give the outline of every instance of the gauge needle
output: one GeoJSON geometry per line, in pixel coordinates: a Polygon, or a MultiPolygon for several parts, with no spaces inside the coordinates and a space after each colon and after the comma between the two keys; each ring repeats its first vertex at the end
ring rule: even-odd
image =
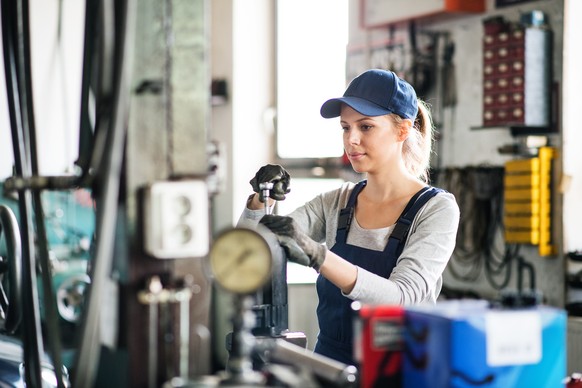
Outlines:
{"type": "Polygon", "coordinates": [[[224,278],[225,278],[229,275],[234,271],[236,271],[241,264],[252,254],[252,250],[249,248],[247,248],[234,260],[233,265],[229,266],[225,271],[221,272],[219,277],[224,278]]]}

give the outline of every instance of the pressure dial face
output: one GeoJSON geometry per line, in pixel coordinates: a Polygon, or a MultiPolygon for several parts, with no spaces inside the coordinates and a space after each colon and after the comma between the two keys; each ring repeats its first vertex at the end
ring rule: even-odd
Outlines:
{"type": "Polygon", "coordinates": [[[221,233],[216,239],[211,247],[209,259],[212,272],[217,283],[225,289],[238,294],[248,294],[256,291],[270,279],[272,270],[272,251],[266,240],[255,230],[241,228],[234,228],[221,233]]]}

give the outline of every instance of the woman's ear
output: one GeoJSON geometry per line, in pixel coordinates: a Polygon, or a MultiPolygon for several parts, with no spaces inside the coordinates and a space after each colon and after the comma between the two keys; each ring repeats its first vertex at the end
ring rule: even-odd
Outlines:
{"type": "Polygon", "coordinates": [[[405,141],[408,137],[413,124],[411,120],[409,119],[405,119],[401,121],[401,122],[398,129],[398,141],[405,141]]]}

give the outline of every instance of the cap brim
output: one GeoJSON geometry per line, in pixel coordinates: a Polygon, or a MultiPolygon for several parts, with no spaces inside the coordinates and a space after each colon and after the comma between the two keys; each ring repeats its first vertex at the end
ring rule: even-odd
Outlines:
{"type": "Polygon", "coordinates": [[[325,118],[332,118],[340,116],[342,104],[346,104],[361,114],[367,116],[380,116],[392,113],[392,112],[369,101],[358,97],[343,97],[327,100],[322,106],[320,112],[321,116],[325,118]]]}

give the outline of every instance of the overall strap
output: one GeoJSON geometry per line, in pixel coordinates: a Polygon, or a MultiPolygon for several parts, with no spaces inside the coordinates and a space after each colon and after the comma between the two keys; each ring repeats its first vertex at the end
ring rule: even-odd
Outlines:
{"type": "Polygon", "coordinates": [[[422,189],[413,196],[399,218],[390,236],[385,250],[391,257],[398,258],[402,252],[408,234],[413,220],[418,212],[430,199],[443,190],[436,188],[427,186],[422,189]]]}
{"type": "Polygon", "coordinates": [[[351,193],[345,208],[341,209],[339,214],[338,225],[336,235],[336,243],[340,242],[345,243],[347,239],[347,233],[350,227],[354,214],[355,205],[357,201],[357,197],[360,192],[365,186],[368,182],[366,180],[362,180],[356,184],[351,193]]]}

